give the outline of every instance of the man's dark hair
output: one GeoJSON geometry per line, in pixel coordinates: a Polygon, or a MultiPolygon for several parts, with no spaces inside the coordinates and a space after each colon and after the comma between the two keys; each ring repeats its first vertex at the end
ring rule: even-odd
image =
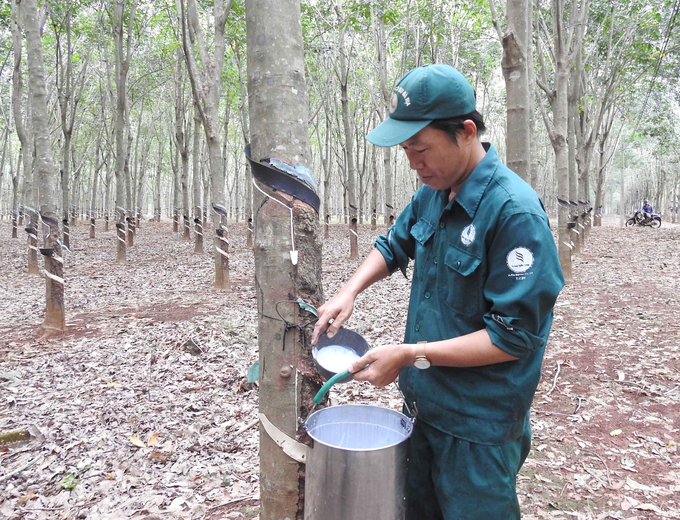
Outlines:
{"type": "Polygon", "coordinates": [[[471,113],[453,118],[433,120],[428,126],[443,131],[455,144],[457,141],[457,137],[464,129],[464,121],[471,120],[476,126],[478,135],[480,135],[486,131],[486,127],[484,123],[483,116],[476,110],[471,113]]]}

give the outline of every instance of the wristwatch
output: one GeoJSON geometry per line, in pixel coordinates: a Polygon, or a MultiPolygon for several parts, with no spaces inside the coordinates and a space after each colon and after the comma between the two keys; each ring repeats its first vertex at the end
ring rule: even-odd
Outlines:
{"type": "Polygon", "coordinates": [[[425,352],[425,345],[428,341],[419,341],[416,345],[415,355],[414,366],[419,369],[427,369],[431,366],[431,362],[428,359],[425,352]]]}

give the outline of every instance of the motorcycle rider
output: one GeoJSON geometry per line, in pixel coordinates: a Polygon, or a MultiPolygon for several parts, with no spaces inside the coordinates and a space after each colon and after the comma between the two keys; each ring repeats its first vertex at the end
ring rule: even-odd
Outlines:
{"type": "Polygon", "coordinates": [[[643,223],[647,223],[652,216],[653,212],[653,206],[649,203],[649,199],[645,198],[643,202],[643,206],[640,211],[640,221],[643,223]]]}

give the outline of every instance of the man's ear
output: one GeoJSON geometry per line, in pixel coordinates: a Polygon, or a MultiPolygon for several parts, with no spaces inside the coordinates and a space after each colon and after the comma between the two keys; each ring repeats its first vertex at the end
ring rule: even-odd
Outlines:
{"type": "Polygon", "coordinates": [[[468,139],[475,139],[477,136],[477,128],[475,124],[472,120],[468,119],[463,122],[464,128],[465,138],[468,139]]]}

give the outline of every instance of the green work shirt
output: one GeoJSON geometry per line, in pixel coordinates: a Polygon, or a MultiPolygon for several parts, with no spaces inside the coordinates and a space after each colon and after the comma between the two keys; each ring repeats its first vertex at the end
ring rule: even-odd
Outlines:
{"type": "Polygon", "coordinates": [[[419,420],[461,439],[484,444],[501,445],[520,438],[541,373],[541,364],[552,321],[554,303],[564,283],[556,248],[544,207],[533,189],[499,161],[494,147],[484,143],[487,153],[470,175],[452,201],[448,200],[450,190],[434,190],[428,186],[420,187],[387,234],[377,239],[376,246],[383,255],[391,273],[400,268],[405,273],[410,258],[415,260],[405,337],[405,343],[446,340],[486,329],[494,345],[519,359],[513,361],[472,368],[433,367],[423,370],[412,367],[403,368],[398,380],[408,405],[415,403],[419,420]]]}

